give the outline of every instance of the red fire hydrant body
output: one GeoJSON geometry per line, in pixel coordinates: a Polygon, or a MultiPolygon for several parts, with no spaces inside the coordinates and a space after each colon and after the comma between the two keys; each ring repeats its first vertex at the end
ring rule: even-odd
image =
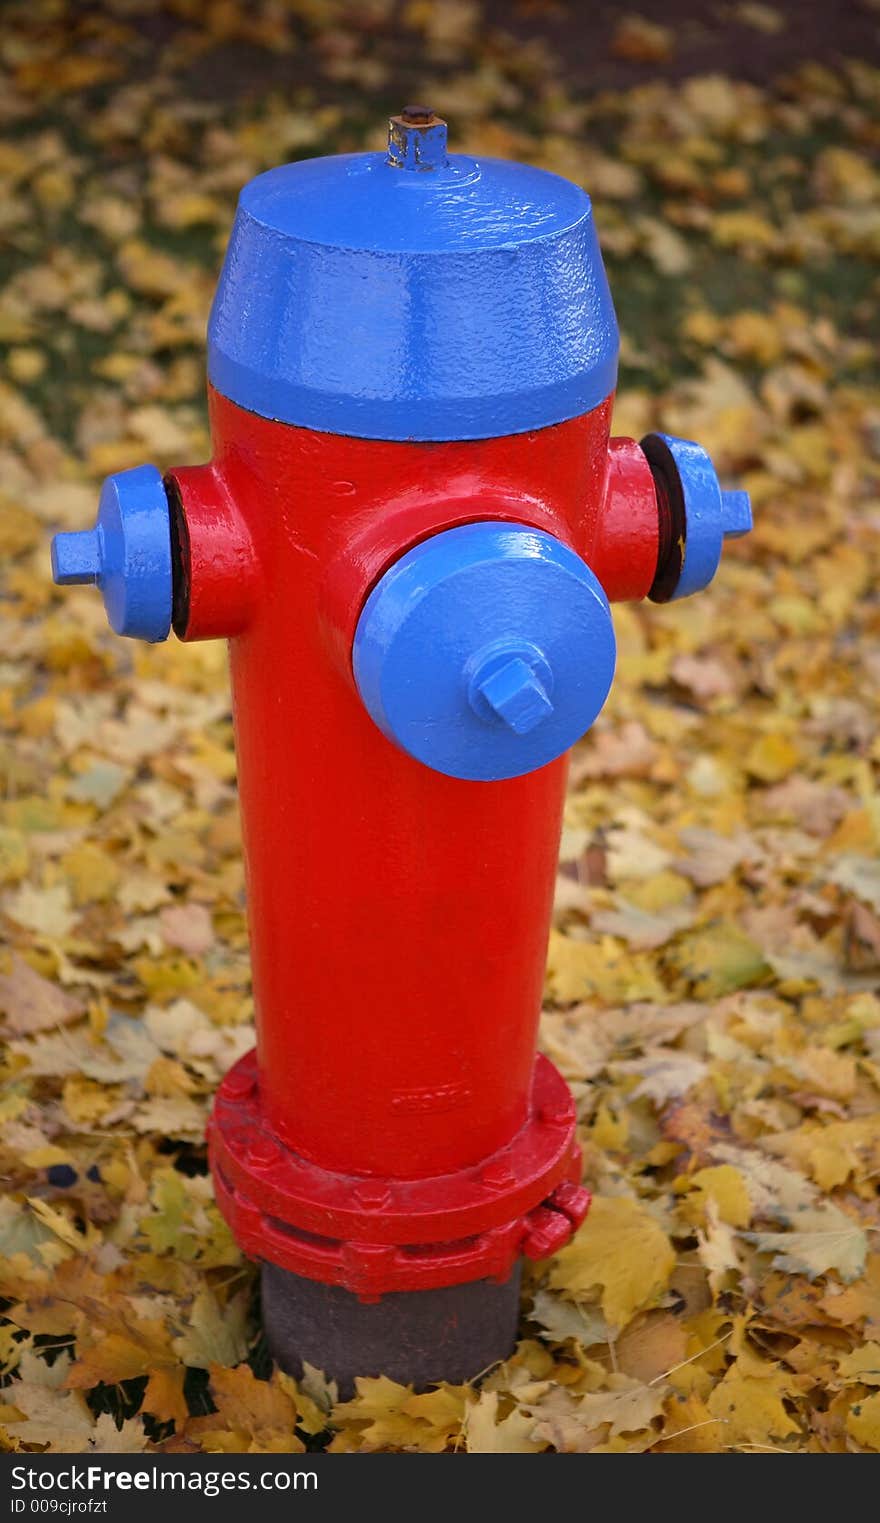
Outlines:
{"type": "MultiPolygon", "coordinates": [[[[347,309],[354,356],[362,321],[380,346],[391,316],[369,327],[390,269],[406,267],[405,336],[418,330],[435,375],[444,359],[417,291],[408,238],[391,239],[392,261],[358,267],[349,224],[324,251],[294,178],[239,214],[252,222],[232,245],[212,324],[211,465],[173,471],[159,490],[142,468],[107,484],[97,530],[56,540],[56,579],[99,581],[116,628],[158,638],[173,624],[182,639],[229,638],[258,1044],[223,1080],[210,1127],[210,1153],[218,1199],[243,1250],[264,1263],[264,1314],[272,1351],[293,1370],[305,1359],[342,1379],[381,1371],[419,1382],[470,1377],[509,1348],[515,1332],[519,1258],[551,1255],[586,1215],[573,1106],[566,1084],[535,1048],[570,742],[601,708],[614,662],[607,602],[692,591],[713,575],[724,536],[748,527],[743,494],[721,494],[705,455],[684,440],[608,440],[616,333],[597,252],[580,269],[568,251],[562,263],[602,342],[584,359],[580,310],[566,314],[540,390],[525,377],[513,404],[493,398],[481,422],[480,379],[506,365],[485,340],[453,410],[447,393],[407,418],[357,397],[349,406],[292,376],[284,333],[295,325],[299,354],[332,348],[338,303],[347,309]],[[312,265],[279,294],[277,239],[299,234],[333,289],[320,332],[307,323],[312,265]],[[570,617],[576,672],[544,619],[570,617]],[[562,402],[554,369],[570,351],[573,378],[562,402]],[[275,305],[267,324],[258,309],[267,288],[275,305]],[[443,683],[455,665],[454,713],[443,683]],[[354,264],[356,292],[341,289],[354,264]]],[[[450,198],[470,197],[450,257],[468,259],[482,171],[469,160],[446,160],[443,123],[425,113],[394,120],[389,154],[351,159],[345,186],[389,174],[394,195],[433,182],[450,198]]],[[[515,349],[517,323],[539,322],[557,280],[541,242],[551,213],[514,200],[504,165],[494,194],[492,243],[513,268],[519,238],[528,250],[519,308],[493,322],[515,349]]],[[[391,343],[382,363],[400,366],[416,400],[432,386],[391,343]]],[[[324,377],[345,375],[345,331],[324,377]]],[[[442,271],[457,304],[468,271],[442,271]]]]}

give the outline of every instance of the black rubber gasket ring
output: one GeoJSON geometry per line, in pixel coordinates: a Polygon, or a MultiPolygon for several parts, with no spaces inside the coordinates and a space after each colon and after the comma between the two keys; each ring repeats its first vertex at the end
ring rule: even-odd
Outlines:
{"type": "Polygon", "coordinates": [[[172,566],[172,627],[177,637],[183,639],[189,622],[190,604],[190,537],[178,485],[172,476],[164,478],[164,485],[169,504],[172,566]]]}
{"type": "Polygon", "coordinates": [[[685,502],[679,471],[669,446],[659,434],[649,434],[640,441],[640,446],[649,464],[653,476],[657,500],[659,534],[657,568],[648,596],[655,603],[665,603],[673,597],[681,576],[684,560],[687,526],[685,502]]]}

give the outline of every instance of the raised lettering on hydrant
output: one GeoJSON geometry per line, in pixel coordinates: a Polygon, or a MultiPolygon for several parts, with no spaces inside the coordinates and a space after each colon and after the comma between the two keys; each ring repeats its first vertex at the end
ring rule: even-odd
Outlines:
{"type": "Polygon", "coordinates": [[[388,152],[321,158],[270,170],[244,188],[211,317],[208,346],[213,462],[167,475],[145,465],[106,481],[95,528],[54,539],[55,581],[97,583],[115,631],[148,640],[229,639],[257,1022],[257,1046],[222,1081],[211,1122],[210,1154],[217,1199],[242,1250],[263,1263],[263,1308],[270,1348],[288,1370],[306,1360],[341,1380],[381,1372],[416,1384],[473,1377],[514,1344],[521,1256],[544,1258],[565,1243],[586,1214],[572,1098],[557,1070],[535,1048],[569,749],[601,712],[614,674],[613,601],[675,599],[709,585],[726,539],[751,528],[748,496],[724,491],[699,445],[656,433],[640,442],[608,438],[619,338],[587,194],[561,178],[523,165],[447,153],[445,123],[414,107],[392,120],[388,152]]]}

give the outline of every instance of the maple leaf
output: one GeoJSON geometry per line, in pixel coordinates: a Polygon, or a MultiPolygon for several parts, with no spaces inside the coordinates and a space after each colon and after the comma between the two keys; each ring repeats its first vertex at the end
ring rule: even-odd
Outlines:
{"type": "Polygon", "coordinates": [[[91,1438],[90,1451],[104,1453],[139,1453],[150,1447],[142,1420],[138,1418],[127,1419],[118,1425],[109,1413],[102,1413],[97,1419],[91,1438]]]}
{"type": "Polygon", "coordinates": [[[742,1234],[762,1252],[772,1253],[774,1267],[805,1275],[813,1280],[833,1268],[844,1282],[856,1281],[864,1271],[867,1253],[867,1237],[860,1225],[831,1202],[826,1201],[800,1212],[795,1228],[783,1233],[751,1232],[742,1234]]]}
{"type": "Polygon", "coordinates": [[[848,1383],[856,1382],[871,1386],[880,1385],[880,1342],[869,1342],[853,1350],[838,1360],[838,1373],[840,1378],[848,1383]]]}
{"type": "MultiPolygon", "coordinates": [[[[333,1408],[332,1419],[335,1425],[357,1425],[357,1448],[368,1452],[389,1449],[439,1453],[461,1432],[466,1413],[470,1388],[446,1386],[436,1391],[414,1395],[411,1388],[382,1377],[356,1379],[356,1397],[333,1408]]],[[[331,1449],[346,1447],[333,1442],[331,1449]]]]}
{"type": "Polygon", "coordinates": [[[616,1340],[614,1346],[615,1366],[619,1372],[652,1387],[658,1381],[663,1380],[685,1361],[689,1337],[679,1315],[657,1310],[635,1318],[616,1340]]]}
{"type": "Polygon", "coordinates": [[[248,1365],[243,1364],[231,1369],[216,1365],[211,1368],[209,1384],[216,1411],[208,1416],[191,1418],[183,1430],[186,1437],[195,1440],[205,1452],[251,1453],[302,1453],[305,1447],[295,1433],[296,1409],[290,1394],[276,1378],[270,1381],[257,1380],[248,1365]]]}
{"type": "Polygon", "coordinates": [[[705,1230],[698,1231],[698,1257],[707,1272],[709,1285],[714,1293],[723,1288],[730,1272],[741,1272],[742,1265],[736,1242],[736,1235],[732,1227],[720,1217],[719,1207],[710,1195],[707,1206],[705,1230]]]}
{"type": "Polygon", "coordinates": [[[174,1351],[184,1364],[200,1368],[216,1365],[236,1366],[246,1358],[248,1350],[248,1312],[249,1294],[245,1292],[222,1305],[207,1287],[199,1292],[193,1304],[187,1328],[182,1335],[173,1341],[174,1351]]]}
{"type": "Polygon", "coordinates": [[[592,1291],[600,1290],[602,1314],[612,1327],[619,1328],[626,1324],[636,1310],[651,1303],[666,1286],[675,1263],[675,1253],[664,1231],[644,1206],[629,1197],[594,1197],[588,1222],[579,1231],[570,1245],[557,1256],[549,1278],[552,1287],[565,1290],[570,1296],[588,1296],[592,1291]]]}
{"type": "Polygon", "coordinates": [[[515,1408],[500,1420],[498,1419],[499,1395],[496,1391],[482,1391],[476,1401],[468,1407],[465,1418],[464,1430],[467,1452],[485,1454],[535,1454],[546,1446],[546,1440],[536,1440],[533,1436],[536,1425],[534,1416],[515,1408]]]}
{"type": "Polygon", "coordinates": [[[205,906],[197,903],[169,906],[161,910],[159,920],[165,944],[192,954],[204,953],[212,945],[214,937],[211,915],[205,906]]]}
{"type": "Polygon", "coordinates": [[[562,1342],[568,1338],[573,1338],[585,1347],[607,1342],[610,1336],[609,1328],[597,1308],[579,1305],[540,1289],[534,1297],[531,1315],[543,1328],[542,1336],[554,1341],[562,1342]]]}
{"type": "Polygon", "coordinates": [[[743,1370],[737,1360],[710,1394],[707,1404],[710,1415],[724,1425],[724,1447],[756,1445],[765,1447],[775,1439],[784,1440],[800,1433],[799,1427],[784,1405],[784,1399],[794,1394],[789,1378],[773,1365],[758,1369],[750,1361],[743,1370]]]}
{"type": "Polygon", "coordinates": [[[876,1393],[860,1399],[853,1403],[846,1418],[846,1430],[861,1447],[880,1452],[880,1393],[876,1393]]]}
{"type": "Polygon", "coordinates": [[[823,1191],[845,1184],[852,1174],[863,1172],[872,1173],[875,1165],[880,1165],[880,1116],[867,1116],[856,1119],[818,1125],[808,1122],[792,1131],[765,1139],[764,1146],[771,1152],[807,1168],[823,1191]]]}
{"type": "Polygon", "coordinates": [[[686,1053],[659,1049],[648,1052],[644,1057],[615,1063],[613,1071],[616,1075],[637,1077],[639,1081],[631,1095],[631,1099],[648,1098],[659,1108],[685,1095],[707,1075],[708,1068],[705,1062],[686,1053]]]}
{"type": "MultiPolygon", "coordinates": [[[[598,1392],[585,1394],[578,1399],[572,1415],[583,1429],[590,1431],[607,1425],[609,1438],[622,1433],[635,1434],[649,1427],[662,1410],[668,1388],[662,1385],[648,1386],[623,1374],[611,1375],[608,1379],[608,1389],[598,1392]]],[[[536,1431],[536,1437],[543,1436],[539,1427],[536,1431]]]]}
{"type": "Polygon", "coordinates": [[[14,956],[9,974],[0,974],[0,1011],[5,1011],[7,1028],[17,1035],[29,1034],[69,1023],[85,1012],[85,1003],[68,994],[35,971],[22,957],[14,956]]]}
{"type": "Polygon", "coordinates": [[[705,1215],[710,1203],[714,1205],[717,1218],[729,1226],[742,1228],[748,1226],[751,1220],[753,1207],[743,1174],[731,1164],[722,1164],[714,1167],[708,1167],[675,1181],[675,1190],[685,1195],[684,1205],[689,1220],[698,1221],[705,1215]]]}
{"type": "Polygon", "coordinates": [[[711,1149],[714,1156],[738,1170],[744,1179],[755,1216],[793,1224],[804,1210],[813,1206],[817,1199],[817,1190],[803,1175],[780,1164],[754,1149],[740,1148],[721,1141],[711,1149]]]}
{"type": "Polygon", "coordinates": [[[70,906],[70,894],[66,884],[59,884],[49,888],[40,889],[24,883],[16,893],[7,898],[6,913],[20,925],[32,931],[41,939],[50,943],[64,938],[72,928],[75,918],[70,906]]]}
{"type": "Polygon", "coordinates": [[[861,1326],[867,1335],[880,1335],[880,1254],[868,1254],[863,1275],[853,1283],[843,1287],[833,1283],[829,1284],[819,1302],[820,1309],[832,1322],[845,1327],[861,1326]]]}
{"type": "Polygon", "coordinates": [[[168,1331],[163,1320],[139,1321],[126,1306],[116,1312],[115,1319],[124,1325],[117,1330],[112,1324],[104,1329],[94,1345],[81,1351],[68,1376],[67,1383],[71,1389],[88,1389],[99,1383],[114,1384],[165,1368],[172,1368],[178,1363],[169,1343],[168,1331]]]}
{"type": "Polygon", "coordinates": [[[151,1369],[142,1403],[142,1410],[153,1416],[161,1423],[171,1422],[182,1427],[190,1413],[184,1392],[186,1369],[183,1365],[151,1369]]]}
{"type": "Polygon", "coordinates": [[[666,1421],[656,1448],[661,1453],[716,1453],[724,1447],[723,1438],[724,1430],[720,1422],[711,1415],[702,1398],[694,1391],[684,1395],[674,1392],[666,1403],[666,1421]]]}
{"type": "Polygon", "coordinates": [[[94,1429],[94,1420],[81,1396],[75,1392],[65,1393],[21,1380],[8,1394],[21,1417],[4,1425],[9,1434],[26,1444],[46,1446],[49,1452],[82,1453],[90,1447],[94,1429]]]}

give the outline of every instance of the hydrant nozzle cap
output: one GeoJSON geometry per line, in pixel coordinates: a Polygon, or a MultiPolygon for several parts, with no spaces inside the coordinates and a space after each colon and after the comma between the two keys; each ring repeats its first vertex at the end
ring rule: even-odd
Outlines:
{"type": "Polygon", "coordinates": [[[447,776],[474,781],[500,780],[535,771],[564,754],[594,722],[606,699],[613,676],[616,650],[609,605],[597,578],[574,551],[550,535],[519,523],[479,522],[444,530],[408,551],[385,574],[367,599],[358,624],[353,651],[354,676],[364,705],[383,734],[418,761],[447,776]]]}
{"type": "Polygon", "coordinates": [[[112,475],[105,480],[101,494],[96,525],[93,529],[55,535],[52,545],[52,576],[57,585],[94,584],[101,590],[109,622],[116,633],[155,642],[166,639],[170,629],[173,597],[170,510],[162,479],[157,467],[146,465],[112,475]]]}
{"type": "Polygon", "coordinates": [[[641,447],[650,465],[659,496],[671,504],[672,523],[669,534],[669,562],[658,568],[658,576],[650,595],[655,602],[676,600],[707,588],[717,572],[725,540],[744,536],[752,530],[752,515],[749,494],[741,490],[722,490],[713,462],[707,452],[694,441],[654,432],[641,440],[641,447]]]}

